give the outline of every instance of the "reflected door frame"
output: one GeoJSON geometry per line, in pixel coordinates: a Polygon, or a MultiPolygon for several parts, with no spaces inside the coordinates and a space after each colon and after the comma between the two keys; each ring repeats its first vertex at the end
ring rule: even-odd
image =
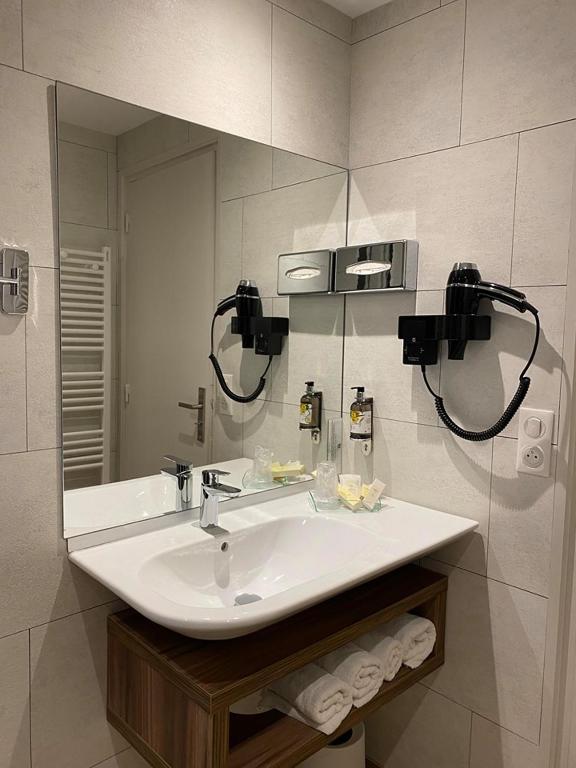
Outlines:
{"type": "MultiPolygon", "coordinates": [[[[220,196],[220,164],[219,141],[212,139],[194,147],[178,147],[158,154],[118,170],[118,205],[119,221],[120,305],[120,350],[126,347],[126,280],[129,226],[129,218],[127,214],[127,195],[128,185],[133,181],[172,165],[204,154],[213,152],[215,156],[214,203],[215,208],[214,231],[214,254],[216,254],[218,229],[220,214],[218,203],[220,196]]],[[[118,374],[118,465],[121,465],[121,440],[126,431],[126,412],[125,403],[126,365],[125,356],[120,355],[118,374]]],[[[206,464],[212,462],[212,422],[214,378],[211,374],[206,393],[205,419],[206,464]]],[[[212,306],[214,305],[215,259],[212,270],[212,306]]]]}

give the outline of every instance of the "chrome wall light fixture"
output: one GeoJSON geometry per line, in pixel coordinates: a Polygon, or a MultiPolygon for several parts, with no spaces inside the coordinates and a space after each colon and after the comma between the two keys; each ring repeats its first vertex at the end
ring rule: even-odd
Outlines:
{"type": "Polygon", "coordinates": [[[393,241],[345,247],[334,250],[324,250],[280,255],[278,261],[278,295],[288,295],[398,291],[416,291],[418,259],[418,242],[410,240],[393,241]]]}
{"type": "Polygon", "coordinates": [[[28,307],[29,277],[29,253],[23,250],[4,246],[0,251],[0,308],[5,314],[21,315],[26,314],[28,307]]]}

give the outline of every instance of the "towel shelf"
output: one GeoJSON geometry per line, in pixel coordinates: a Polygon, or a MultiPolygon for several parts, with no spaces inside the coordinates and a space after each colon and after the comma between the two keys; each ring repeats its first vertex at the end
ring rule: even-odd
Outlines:
{"type": "Polygon", "coordinates": [[[108,618],[108,720],[154,768],[291,768],[306,759],[374,711],[443,664],[447,577],[410,564],[341,594],[251,635],[224,641],[202,641],[184,637],[151,622],[130,608],[108,618]],[[392,682],[384,683],[377,696],[362,708],[352,710],[335,734],[328,736],[294,719],[275,712],[252,716],[231,715],[230,706],[272,682],[407,611],[430,618],[437,628],[437,641],[432,655],[417,669],[403,668],[392,682]]]}

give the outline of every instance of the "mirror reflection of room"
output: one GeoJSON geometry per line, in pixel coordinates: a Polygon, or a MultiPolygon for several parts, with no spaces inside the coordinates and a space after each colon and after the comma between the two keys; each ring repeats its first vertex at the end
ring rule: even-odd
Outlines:
{"type": "Polygon", "coordinates": [[[259,481],[255,455],[269,457],[272,484],[308,478],[316,463],[326,457],[326,433],[313,440],[299,428],[299,406],[306,380],[315,379],[323,391],[325,419],[340,417],[343,296],[278,297],[276,279],[278,254],[339,247],[345,239],[347,173],[343,169],[67,86],[58,85],[58,148],[60,212],[62,408],[66,531],[70,536],[199,505],[199,499],[183,495],[182,467],[191,466],[192,475],[213,464],[230,474],[229,482],[246,493],[270,487],[259,481]],[[290,324],[274,355],[256,354],[255,346],[244,348],[245,337],[232,333],[238,309],[215,316],[219,302],[236,295],[239,284],[248,282],[257,289],[260,315],[290,324]],[[86,489],[134,480],[147,485],[129,490],[131,502],[121,505],[104,488],[87,504],[86,489]],[[210,361],[211,335],[223,382],[219,385],[210,361]],[[314,350],[320,342],[328,353],[322,364],[314,350]]]}

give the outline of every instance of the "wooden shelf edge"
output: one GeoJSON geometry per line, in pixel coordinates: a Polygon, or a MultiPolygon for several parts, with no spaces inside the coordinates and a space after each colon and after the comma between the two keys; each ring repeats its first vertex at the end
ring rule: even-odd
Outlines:
{"type": "Polygon", "coordinates": [[[228,768],[290,768],[323,748],[340,735],[364,720],[368,716],[386,703],[441,666],[444,660],[443,648],[433,654],[421,666],[414,670],[404,667],[393,681],[386,683],[376,697],[359,709],[353,709],[337,730],[328,736],[286,715],[254,737],[240,744],[229,752],[228,768]]]}

